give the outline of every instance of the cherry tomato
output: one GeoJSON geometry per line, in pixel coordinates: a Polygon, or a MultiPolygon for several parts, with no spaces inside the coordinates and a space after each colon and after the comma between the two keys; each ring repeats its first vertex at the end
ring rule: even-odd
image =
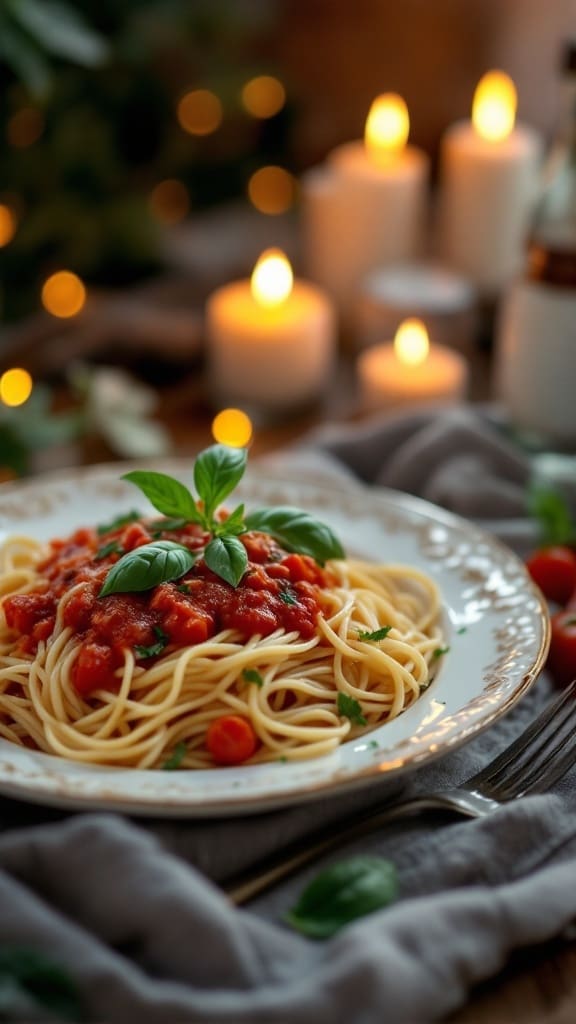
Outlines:
{"type": "Polygon", "coordinates": [[[250,721],[243,717],[234,715],[227,715],[214,720],[210,725],[207,732],[206,745],[214,760],[217,764],[228,765],[235,765],[240,764],[249,759],[254,753],[258,745],[258,739],[250,721]]]}
{"type": "Polygon", "coordinates": [[[553,615],[551,621],[551,641],[548,659],[548,667],[556,683],[561,686],[569,684],[576,676],[576,610],[564,610],[553,615]]]}
{"type": "Polygon", "coordinates": [[[547,599],[562,605],[567,603],[576,590],[576,556],[572,550],[565,546],[552,546],[538,549],[527,561],[527,568],[533,580],[540,588],[547,599]]]}

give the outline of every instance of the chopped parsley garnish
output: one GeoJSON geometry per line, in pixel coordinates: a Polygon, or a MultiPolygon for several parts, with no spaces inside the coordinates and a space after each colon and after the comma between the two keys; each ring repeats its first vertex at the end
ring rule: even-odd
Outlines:
{"type": "Polygon", "coordinates": [[[149,646],[135,645],[134,649],[138,657],[145,659],[157,656],[165,649],[169,641],[169,637],[159,626],[155,625],[154,627],[154,633],[158,638],[157,642],[149,646]]]}
{"type": "Polygon", "coordinates": [[[467,632],[467,628],[466,626],[462,626],[457,630],[457,634],[460,635],[461,635],[467,632]]]}
{"type": "Polygon", "coordinates": [[[101,560],[112,554],[117,554],[121,555],[124,554],[124,550],[118,540],[114,539],[103,545],[97,550],[94,556],[95,561],[101,560]]]}
{"type": "Polygon", "coordinates": [[[191,592],[189,584],[184,583],[182,584],[176,585],[176,590],[181,593],[186,595],[190,595],[191,592]]]}
{"type": "Polygon", "coordinates": [[[264,685],[264,681],[262,676],[258,670],[249,668],[243,670],[242,675],[245,681],[249,683],[255,683],[259,688],[264,685]]]}
{"type": "Polygon", "coordinates": [[[368,631],[358,631],[358,639],[364,641],[378,642],[386,638],[392,627],[391,625],[387,625],[378,629],[378,630],[372,632],[368,631]]]}
{"type": "Polygon", "coordinates": [[[354,724],[362,726],[366,725],[367,721],[362,714],[362,710],[358,701],[347,694],[339,692],[337,699],[337,705],[338,711],[341,716],[346,717],[354,724]]]}
{"type": "Polygon", "coordinates": [[[177,743],[170,757],[166,760],[162,766],[162,770],[174,770],[180,767],[187,753],[187,747],[185,743],[181,741],[182,742],[177,743]]]}
{"type": "Polygon", "coordinates": [[[292,591],[286,588],[279,591],[279,597],[285,604],[293,606],[298,604],[297,598],[292,591]]]}
{"type": "Polygon", "coordinates": [[[129,513],[123,514],[106,524],[102,524],[97,527],[97,532],[99,536],[115,531],[140,519],[142,515],[137,511],[132,509],[129,513]]]}
{"type": "Polygon", "coordinates": [[[373,740],[372,739],[369,743],[370,748],[376,749],[379,747],[379,743],[377,741],[373,740]]]}
{"type": "Polygon", "coordinates": [[[432,657],[437,659],[449,652],[450,648],[448,645],[444,647],[440,647],[435,649],[432,653],[432,657]]]}

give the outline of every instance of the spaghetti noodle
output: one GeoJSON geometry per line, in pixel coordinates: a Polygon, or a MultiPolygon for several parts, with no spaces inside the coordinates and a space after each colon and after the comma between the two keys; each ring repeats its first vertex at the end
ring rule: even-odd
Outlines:
{"type": "Polygon", "coordinates": [[[26,537],[11,537],[0,550],[0,735],[7,740],[76,761],[145,769],[169,766],[174,750],[181,749],[178,768],[206,768],[215,765],[205,739],[212,722],[231,714],[250,722],[258,743],[249,763],[320,756],[403,712],[429,684],[441,643],[439,592],[434,582],[421,571],[401,565],[376,565],[352,559],[331,559],[323,570],[309,557],[287,552],[265,533],[247,532],[240,538],[248,553],[248,570],[236,589],[214,576],[201,559],[182,578],[163,583],[142,594],[99,596],[102,582],[122,551],[149,542],[154,533],[201,550],[201,530],[193,525],[171,530],[170,524],[143,519],[113,526],[100,537],[95,530],[79,530],[71,537],[45,545],[26,537]]]}

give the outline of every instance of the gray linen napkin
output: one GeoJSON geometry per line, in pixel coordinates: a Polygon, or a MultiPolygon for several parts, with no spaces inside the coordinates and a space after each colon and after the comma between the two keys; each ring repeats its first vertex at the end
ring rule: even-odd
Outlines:
{"type": "MultiPolygon", "coordinates": [[[[290,931],[281,921],[305,882],[327,859],[238,911],[210,880],[223,881],[267,853],[355,809],[377,806],[385,790],[379,783],[344,797],[251,818],[202,822],[132,821],[108,814],[67,814],[0,800],[0,946],[22,945],[49,952],[77,981],[86,1005],[86,1019],[164,1024],[169,1021],[289,1024],[295,1022],[424,1024],[439,1021],[465,1001],[473,985],[498,973],[514,949],[557,937],[576,919],[576,775],[574,771],[550,795],[528,798],[483,821],[448,825],[426,818],[384,830],[342,850],[331,861],[363,849],[392,858],[400,874],[401,898],[395,905],[356,922],[325,943],[314,943],[290,931]]],[[[325,431],[306,446],[274,460],[273,465],[350,488],[357,478],[405,487],[454,507],[463,501],[469,515],[522,528],[523,494],[529,471],[524,458],[484,419],[443,417],[427,413],[345,431],[325,431]],[[480,471],[491,480],[492,500],[487,507],[476,479],[480,471]],[[464,456],[475,457],[476,473],[466,474],[464,456]]],[[[543,676],[523,701],[497,725],[460,750],[410,777],[409,791],[454,784],[478,769],[526,725],[552,692],[543,676]]],[[[520,543],[530,538],[527,528],[519,529],[520,543]]]]}

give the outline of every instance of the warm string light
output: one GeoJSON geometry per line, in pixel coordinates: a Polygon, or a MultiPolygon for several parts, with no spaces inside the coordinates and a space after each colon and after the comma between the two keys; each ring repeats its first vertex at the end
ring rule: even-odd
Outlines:
{"type": "Polygon", "coordinates": [[[251,202],[258,211],[270,215],[277,215],[285,212],[294,204],[296,193],[296,181],[293,175],[281,167],[273,165],[269,165],[261,168],[252,174],[248,183],[248,196],[251,202]]]}
{"type": "Polygon", "coordinates": [[[480,80],[475,91],[472,109],[472,120],[475,130],[480,137],[491,142],[496,142],[509,136],[514,127],[517,104],[517,92],[513,81],[508,75],[500,71],[489,71],[480,80]]]}
{"type": "Polygon", "coordinates": [[[16,407],[24,404],[29,398],[32,392],[33,386],[33,381],[31,376],[28,371],[19,367],[6,370],[0,377],[0,400],[6,405],[12,407],[16,407]]]}
{"type": "Polygon", "coordinates": [[[188,191],[185,185],[177,179],[167,179],[158,183],[152,190],[148,199],[148,203],[151,213],[159,222],[170,225],[178,223],[186,217],[190,208],[190,200],[188,191]]]}
{"type": "Polygon", "coordinates": [[[261,254],[254,268],[251,278],[250,284],[252,296],[259,305],[265,308],[276,308],[283,304],[291,293],[293,285],[293,273],[290,263],[282,251],[278,249],[268,249],[261,254]]]}
{"type": "Polygon", "coordinates": [[[284,86],[277,78],[267,75],[261,75],[253,78],[246,82],[242,89],[241,96],[242,103],[247,112],[256,118],[265,119],[275,116],[285,106],[286,94],[284,86]]]}
{"type": "Polygon", "coordinates": [[[10,207],[4,204],[0,204],[0,248],[5,246],[13,239],[17,226],[16,218],[10,207]]]}
{"type": "Polygon", "coordinates": [[[411,318],[402,322],[397,329],[394,341],[394,352],[399,362],[407,366],[419,366],[426,361],[429,351],[429,339],[427,330],[423,322],[416,318],[411,318]]]}
{"type": "Polygon", "coordinates": [[[43,286],[41,295],[43,307],[53,315],[60,318],[68,318],[76,315],[84,307],[86,299],[86,290],[84,284],[77,275],[69,271],[59,271],[48,277],[43,286]]]}
{"type": "Polygon", "coordinates": [[[179,123],[183,130],[192,135],[203,136],[214,133],[221,125],[223,118],[223,109],[221,101],[215,93],[207,89],[198,89],[186,93],[180,100],[177,106],[177,116],[179,123]]]}
{"type": "Polygon", "coordinates": [[[410,124],[408,110],[404,99],[396,93],[386,93],[380,95],[373,101],[366,121],[364,138],[366,148],[372,159],[379,163],[386,163],[398,156],[404,148],[408,140],[410,124]]]}
{"type": "Polygon", "coordinates": [[[233,447],[246,447],[251,441],[253,430],[252,423],[248,415],[242,410],[235,408],[228,408],[219,412],[213,420],[212,425],[212,434],[216,442],[233,447]]]}

